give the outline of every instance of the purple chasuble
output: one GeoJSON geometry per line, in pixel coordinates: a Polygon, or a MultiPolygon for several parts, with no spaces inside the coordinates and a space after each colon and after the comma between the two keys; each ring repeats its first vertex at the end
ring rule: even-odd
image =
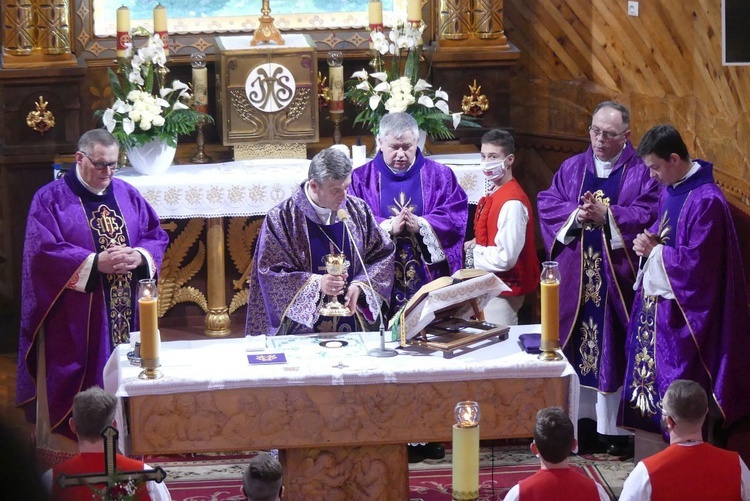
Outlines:
{"type": "MultiPolygon", "coordinates": [[[[603,225],[586,224],[581,232],[583,255],[583,275],[585,279],[583,286],[582,303],[573,329],[578,335],[576,343],[568,342],[564,347],[564,353],[578,374],[581,385],[595,389],[599,389],[599,373],[603,339],[600,333],[604,331],[606,306],[610,299],[607,287],[602,285],[604,246],[612,238],[604,235],[609,229],[606,219],[603,225]]],[[[616,169],[608,178],[600,178],[590,171],[586,171],[580,197],[588,191],[606,205],[616,205],[623,169],[616,169]]],[[[623,367],[612,367],[617,372],[623,371],[623,367]]],[[[621,325],[626,325],[626,319],[621,318],[621,325]]]]}
{"type": "Polygon", "coordinates": [[[41,188],[32,199],[27,222],[22,273],[22,311],[17,384],[17,404],[24,406],[27,417],[33,423],[36,419],[37,336],[43,326],[45,334],[46,380],[52,431],[75,439],[67,424],[75,393],[94,385],[103,386],[103,368],[113,348],[111,327],[122,325],[117,317],[123,298],[116,293],[130,294],[120,287],[118,278],[112,279],[94,270],[93,290],[82,293],[67,286],[76,282],[81,267],[90,255],[98,252],[112,237],[119,243],[129,242],[130,246],[140,248],[151,255],[158,271],[169,239],[152,208],[134,187],[114,177],[104,196],[95,195],[83,188],[76,177],[75,170],[71,170],[64,179],[57,180],[41,188]],[[112,291],[105,291],[105,287],[115,288],[114,302],[112,291]],[[117,217],[107,213],[114,209],[117,217]]]}
{"type": "MultiPolygon", "coordinates": [[[[620,178],[616,193],[609,196],[617,202],[609,205],[609,222],[613,223],[624,244],[622,248],[612,249],[609,232],[601,231],[601,288],[606,290],[607,300],[604,307],[603,324],[598,335],[601,344],[598,371],[598,391],[613,392],[623,386],[626,328],[633,296],[632,286],[635,280],[638,260],[632,249],[632,242],[636,235],[655,220],[659,184],[650,177],[649,171],[628,141],[609,177],[619,174],[620,178]]],[[[557,235],[580,205],[580,199],[586,175],[596,176],[593,152],[590,146],[587,151],[565,161],[555,175],[550,188],[537,195],[540,226],[548,258],[558,262],[561,275],[560,304],[560,343],[567,351],[569,343],[575,347],[581,346],[582,334],[574,329],[584,297],[587,279],[584,268],[584,247],[582,243],[582,229],[574,229],[568,234],[572,239],[566,245],[557,240],[557,235]]]]}
{"type": "MultiPolygon", "coordinates": [[[[324,251],[320,248],[322,235],[317,236],[318,244],[312,244],[315,237],[310,234],[311,223],[317,223],[319,218],[306,196],[303,184],[296,188],[291,197],[269,211],[262,225],[255,252],[250,277],[246,334],[258,334],[277,335],[315,332],[319,318],[317,311],[324,298],[320,291],[321,259],[324,251]]],[[[353,235],[352,242],[347,247],[356,246],[363,258],[375,290],[368,294],[373,298],[379,298],[388,303],[392,288],[394,246],[388,237],[379,227],[367,205],[358,198],[347,196],[343,206],[350,215],[348,226],[353,235]]],[[[356,316],[358,329],[364,328],[366,317],[376,320],[379,306],[367,301],[369,285],[358,258],[351,256],[347,283],[357,282],[362,285],[356,316]]],[[[343,223],[324,225],[326,229],[338,226],[343,231],[343,223]]],[[[341,233],[330,233],[331,238],[337,243],[341,233]]],[[[325,254],[331,248],[326,245],[325,254]]]]}
{"type": "Polygon", "coordinates": [[[425,219],[430,225],[446,258],[445,260],[433,263],[422,234],[410,234],[407,230],[395,236],[396,252],[395,277],[390,312],[392,316],[422,285],[439,277],[448,275],[462,268],[462,246],[465,236],[468,213],[467,197],[452,170],[448,167],[424,157],[418,149],[414,164],[405,172],[394,173],[386,164],[381,151],[372,161],[352,171],[352,182],[349,189],[350,193],[363,199],[372,209],[379,223],[397,214],[404,206],[409,207],[412,213],[425,219]]]}
{"type": "Polygon", "coordinates": [[[664,392],[674,379],[689,379],[699,382],[716,404],[727,427],[750,412],[750,387],[741,378],[748,371],[750,348],[750,328],[748,322],[747,296],[740,250],[729,208],[725,198],[714,181],[711,163],[695,159],[701,166],[700,170],[677,187],[664,190],[659,200],[659,219],[649,230],[663,241],[662,256],[663,264],[674,299],[657,296],[644,296],[642,287],[638,290],[629,327],[626,377],[619,417],[623,426],[659,433],[660,405],[664,392]]]}

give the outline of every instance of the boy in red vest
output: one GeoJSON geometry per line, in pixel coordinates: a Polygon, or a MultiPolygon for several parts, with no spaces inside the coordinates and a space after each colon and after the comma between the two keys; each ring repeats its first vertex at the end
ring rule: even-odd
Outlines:
{"type": "Polygon", "coordinates": [[[738,500],[750,500],[750,472],[738,453],[717,448],[703,441],[702,430],[708,411],[708,401],[706,393],[701,385],[691,380],[676,379],[669,386],[662,401],[661,425],[669,432],[670,445],[664,450],[638,463],[625,482],[619,501],[635,500],[652,501],[678,499],[682,501],[713,499],[727,501],[738,500]]]}
{"type": "Polygon", "coordinates": [[[251,459],[243,475],[243,483],[241,490],[248,501],[279,501],[284,497],[283,474],[282,465],[272,454],[263,452],[251,459]]]}
{"type": "Polygon", "coordinates": [[[483,308],[486,321],[501,325],[518,325],[518,312],[524,301],[524,296],[537,288],[540,278],[540,269],[535,244],[533,210],[527,196],[513,175],[512,168],[515,148],[513,136],[504,130],[491,130],[482,137],[480,165],[486,179],[494,184],[493,191],[478,202],[474,222],[475,239],[465,242],[466,267],[493,272],[512,289],[493,299],[483,308]]]}
{"type": "MultiPolygon", "coordinates": [[[[105,427],[114,424],[114,416],[117,404],[116,396],[107,393],[96,385],[84,391],[80,392],[73,398],[72,417],[68,421],[71,430],[77,435],[79,454],[64,462],[56,465],[42,475],[42,481],[54,501],[88,501],[92,499],[94,492],[91,487],[85,485],[60,488],[56,480],[63,473],[70,475],[81,474],[92,474],[105,471],[104,444],[101,434],[105,427]]],[[[133,499],[147,501],[171,501],[171,496],[165,484],[149,481],[136,487],[133,499]]],[[[148,465],[140,461],[116,454],[116,470],[121,471],[133,471],[151,469],[148,465]]],[[[105,485],[94,485],[95,488],[101,490],[105,485]]]]}
{"type": "Polygon", "coordinates": [[[568,455],[578,446],[574,434],[574,427],[568,415],[560,407],[550,407],[538,411],[533,435],[534,439],[531,445],[531,451],[540,458],[541,468],[538,472],[511,488],[503,501],[533,501],[537,500],[574,501],[606,501],[610,499],[604,488],[592,479],[570,469],[568,463],[568,455]]]}

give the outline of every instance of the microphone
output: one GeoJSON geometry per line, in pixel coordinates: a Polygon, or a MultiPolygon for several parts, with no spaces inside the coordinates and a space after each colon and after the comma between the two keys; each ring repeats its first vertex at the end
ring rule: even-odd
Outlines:
{"type": "MultiPolygon", "coordinates": [[[[375,291],[368,272],[367,268],[350,229],[348,223],[351,219],[347,210],[343,208],[338,208],[337,213],[338,219],[344,223],[345,230],[347,233],[363,270],[369,286],[374,294],[375,291]]],[[[380,336],[380,347],[371,349],[367,352],[369,356],[378,357],[390,357],[395,356],[399,353],[396,350],[385,348],[384,329],[385,331],[382,307],[378,311],[379,320],[380,324],[379,328],[380,336]]]]}

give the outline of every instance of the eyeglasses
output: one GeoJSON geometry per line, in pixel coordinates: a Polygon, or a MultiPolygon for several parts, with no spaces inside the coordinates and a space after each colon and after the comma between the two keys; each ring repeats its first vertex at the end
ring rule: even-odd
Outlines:
{"type": "Polygon", "coordinates": [[[613,139],[625,133],[628,129],[625,130],[619,133],[608,131],[604,131],[598,128],[593,126],[589,126],[588,129],[593,136],[596,137],[600,135],[605,139],[613,139]]]}
{"type": "Polygon", "coordinates": [[[117,171],[119,167],[118,161],[110,162],[95,162],[86,152],[80,151],[93,165],[95,169],[101,171],[101,170],[110,169],[113,171],[117,171]]]}

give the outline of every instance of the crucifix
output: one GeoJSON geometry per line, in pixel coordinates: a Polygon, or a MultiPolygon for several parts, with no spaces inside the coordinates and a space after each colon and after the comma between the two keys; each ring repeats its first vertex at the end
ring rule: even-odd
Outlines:
{"type": "Polygon", "coordinates": [[[273,22],[274,18],[269,15],[271,11],[270,6],[270,0],[262,0],[262,6],[261,11],[263,15],[259,19],[259,25],[254,34],[251,44],[253,47],[259,43],[264,43],[275,42],[279,45],[284,45],[285,43],[279,30],[275,26],[273,22]]]}
{"type": "Polygon", "coordinates": [[[162,482],[167,476],[166,472],[160,467],[154,469],[133,471],[117,471],[116,466],[116,445],[119,434],[115,428],[110,425],[103,430],[101,435],[104,441],[104,459],[105,463],[104,472],[98,473],[90,473],[70,475],[63,473],[56,480],[59,486],[63,488],[80,485],[106,484],[108,488],[114,487],[117,483],[132,481],[138,483],[152,480],[158,483],[162,482]]]}

